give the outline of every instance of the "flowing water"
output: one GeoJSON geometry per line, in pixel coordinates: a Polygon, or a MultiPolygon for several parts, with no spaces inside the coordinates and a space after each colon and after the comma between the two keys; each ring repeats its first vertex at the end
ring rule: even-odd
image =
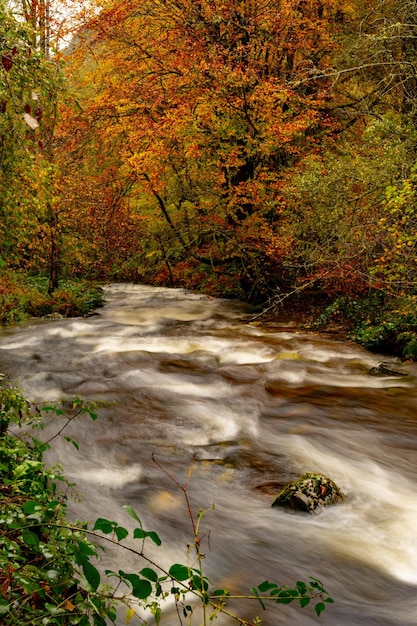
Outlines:
{"type": "MultiPolygon", "coordinates": [[[[186,561],[187,544],[193,536],[182,492],[167,475],[184,484],[192,460],[195,456],[188,491],[194,511],[210,508],[202,522],[206,573],[218,587],[242,594],[265,579],[288,584],[313,576],[322,580],[335,602],[318,619],[311,608],[274,605],[264,614],[258,604],[239,602],[230,606],[247,619],[259,614],[266,626],[308,626],[319,622],[325,626],[405,626],[417,624],[417,365],[389,359],[390,367],[407,375],[403,377],[370,377],[369,370],[384,359],[353,345],[298,331],[290,325],[253,324],[242,305],[176,290],[124,284],[106,287],[106,304],[94,317],[32,322],[3,330],[0,336],[0,370],[8,373],[32,401],[53,401],[74,396],[111,403],[99,409],[100,419],[94,422],[85,414],[73,421],[65,433],[79,443],[79,451],[62,439],[53,445],[50,461],[60,461],[83,497],[71,505],[71,515],[83,519],[110,518],[130,527],[131,520],[121,505],[132,504],[148,530],[156,530],[162,539],[162,548],[152,547],[150,554],[163,565],[186,561]],[[301,515],[270,507],[279,486],[307,471],[323,472],[335,481],[347,496],[345,504],[326,508],[316,515],[301,515]],[[153,455],[165,472],[152,460],[153,455]]],[[[111,553],[104,558],[104,567],[137,571],[144,565],[111,553]]],[[[63,418],[51,417],[43,437],[59,430],[63,418]]],[[[179,622],[172,607],[168,607],[162,625],[175,626],[179,622]]],[[[215,623],[224,626],[233,623],[221,617],[215,623]]]]}

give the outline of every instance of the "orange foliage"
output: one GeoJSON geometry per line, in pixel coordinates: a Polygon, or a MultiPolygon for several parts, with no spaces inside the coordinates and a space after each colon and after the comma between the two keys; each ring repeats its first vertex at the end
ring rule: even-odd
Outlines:
{"type": "Polygon", "coordinates": [[[242,268],[244,282],[253,282],[279,260],[291,244],[282,215],[285,210],[282,199],[283,172],[296,167],[301,158],[319,149],[323,138],[338,127],[330,106],[332,80],[327,75],[336,46],[336,40],[344,4],[341,0],[299,0],[242,0],[219,1],[122,0],[105,4],[81,31],[69,57],[69,69],[81,96],[68,116],[64,133],[69,152],[80,156],[80,166],[72,159],[85,189],[70,201],[76,213],[90,205],[84,220],[96,234],[102,230],[97,221],[111,223],[111,233],[120,232],[113,243],[108,230],[91,244],[98,245],[107,237],[108,246],[116,245],[128,255],[139,251],[128,234],[123,240],[123,228],[133,229],[139,215],[146,221],[158,211],[157,222],[153,216],[143,234],[152,249],[159,249],[161,262],[180,263],[190,259],[207,264],[242,268]],[[83,141],[86,136],[93,139],[88,147],[83,141]],[[128,180],[128,193],[121,192],[128,180]],[[117,212],[112,212],[116,198],[117,212]]]}

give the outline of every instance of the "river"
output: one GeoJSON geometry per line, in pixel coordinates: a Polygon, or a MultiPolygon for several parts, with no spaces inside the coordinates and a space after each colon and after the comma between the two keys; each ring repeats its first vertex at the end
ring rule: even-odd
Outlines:
{"type": "MultiPolygon", "coordinates": [[[[325,626],[405,626],[417,624],[417,455],[417,365],[369,353],[352,344],[297,330],[289,324],[252,323],[243,305],[178,290],[117,283],[105,288],[106,305],[89,318],[32,321],[0,331],[0,369],[18,383],[31,401],[54,401],[75,396],[108,403],[99,409],[99,419],[94,422],[85,414],[73,421],[65,434],[78,441],[79,451],[62,439],[54,443],[49,460],[62,462],[67,476],[76,483],[79,495],[71,505],[70,515],[82,519],[110,518],[128,526],[133,522],[121,505],[133,505],[147,530],[155,530],[162,538],[162,548],[151,547],[152,556],[163,565],[186,562],[187,543],[193,538],[183,494],[167,474],[183,484],[195,456],[187,493],[195,511],[209,509],[202,522],[206,573],[216,586],[242,595],[264,580],[291,584],[311,576],[321,579],[334,601],[318,619],[311,607],[273,605],[264,613],[259,604],[240,602],[230,606],[248,620],[258,614],[265,626],[308,626],[319,623],[325,626]],[[270,507],[279,486],[308,471],[322,472],[334,480],[346,495],[346,502],[310,516],[270,507]],[[372,377],[368,371],[383,360],[406,377],[372,377]],[[165,472],[152,461],[153,454],[165,472]]],[[[55,416],[48,421],[44,437],[58,430],[64,418],[55,416]]],[[[169,606],[160,625],[175,626],[179,621],[169,606]]],[[[117,556],[110,552],[104,559],[104,566],[118,569],[117,556]]],[[[142,568],[123,555],[123,569],[142,568]]],[[[220,617],[214,623],[224,626],[234,622],[220,617]]]]}

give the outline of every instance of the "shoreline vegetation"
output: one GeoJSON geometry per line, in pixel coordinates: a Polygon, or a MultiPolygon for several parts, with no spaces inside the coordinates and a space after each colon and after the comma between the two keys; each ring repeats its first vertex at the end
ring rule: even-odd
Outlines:
{"type": "Polygon", "coordinates": [[[0,323],[4,326],[24,321],[31,318],[54,317],[72,317],[88,315],[103,304],[103,293],[99,283],[78,279],[63,279],[56,290],[52,294],[48,293],[49,280],[47,276],[40,275],[34,276],[28,276],[22,273],[9,271],[0,275],[0,323]]]}

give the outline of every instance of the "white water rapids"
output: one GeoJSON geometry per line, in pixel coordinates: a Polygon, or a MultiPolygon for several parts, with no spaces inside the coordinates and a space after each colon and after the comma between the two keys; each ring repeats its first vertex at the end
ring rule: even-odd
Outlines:
{"type": "MultiPolygon", "coordinates": [[[[181,484],[185,480],[192,457],[196,457],[189,485],[189,495],[195,509],[210,509],[201,524],[210,535],[204,546],[206,573],[216,586],[241,595],[265,579],[289,585],[312,576],[321,579],[335,602],[318,619],[311,608],[271,605],[265,614],[259,604],[237,602],[230,607],[247,619],[259,614],[265,626],[308,626],[319,623],[325,626],[409,626],[417,624],[417,365],[387,358],[392,369],[408,374],[403,378],[369,376],[369,370],[384,359],[353,345],[294,330],[289,326],[252,324],[242,305],[177,290],[122,284],[106,287],[106,305],[90,318],[29,322],[0,331],[0,368],[34,401],[54,401],[75,396],[111,403],[99,409],[99,420],[93,422],[86,414],[76,419],[64,434],[78,441],[79,451],[62,439],[52,445],[51,462],[59,461],[83,498],[71,504],[71,515],[80,519],[108,518],[130,527],[133,522],[121,507],[129,503],[139,514],[146,529],[157,531],[162,540],[162,548],[151,547],[152,556],[163,565],[186,562],[187,544],[193,537],[182,493],[152,460],[152,454],[181,484]],[[346,502],[309,517],[270,507],[280,485],[308,471],[323,472],[336,482],[347,496],[346,502]]],[[[139,571],[143,566],[123,556],[123,564],[113,562],[119,557],[110,553],[104,559],[105,568],[139,571]]],[[[43,439],[59,429],[62,418],[55,417],[48,423],[43,439]]],[[[160,626],[178,624],[177,615],[168,608],[160,626]]],[[[224,626],[234,623],[220,617],[215,623],[224,626]]]]}

